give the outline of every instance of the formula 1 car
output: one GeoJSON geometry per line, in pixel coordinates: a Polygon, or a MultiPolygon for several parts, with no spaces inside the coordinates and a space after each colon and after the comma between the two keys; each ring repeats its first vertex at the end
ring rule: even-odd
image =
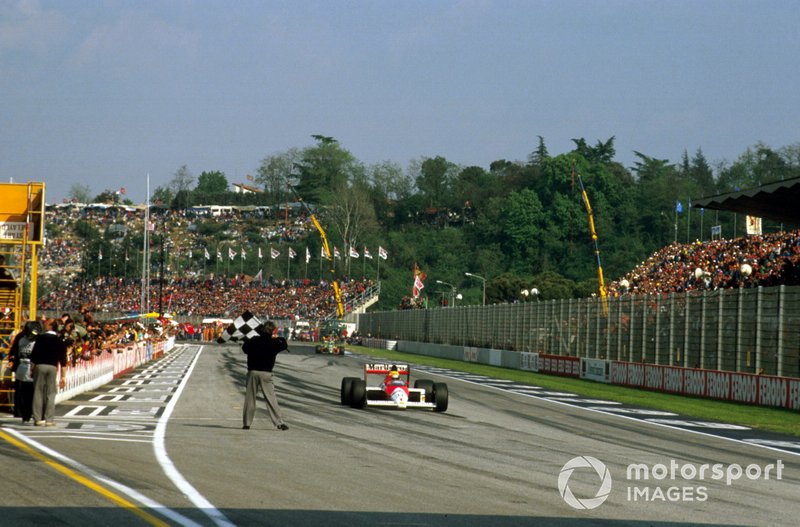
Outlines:
{"type": "Polygon", "coordinates": [[[445,412],[448,407],[448,389],[446,384],[420,379],[415,381],[414,388],[410,387],[410,370],[408,365],[399,364],[395,365],[380,363],[369,363],[364,365],[364,380],[357,377],[344,377],[341,382],[340,396],[342,405],[360,409],[367,407],[385,407],[401,409],[412,408],[432,409],[437,412],[445,412]],[[369,381],[373,379],[378,375],[383,376],[383,381],[379,385],[373,380],[373,385],[369,385],[369,381]]]}
{"type": "Polygon", "coordinates": [[[318,354],[345,355],[345,349],[343,343],[337,342],[334,338],[330,338],[326,337],[322,342],[315,346],[315,352],[318,354]]]}

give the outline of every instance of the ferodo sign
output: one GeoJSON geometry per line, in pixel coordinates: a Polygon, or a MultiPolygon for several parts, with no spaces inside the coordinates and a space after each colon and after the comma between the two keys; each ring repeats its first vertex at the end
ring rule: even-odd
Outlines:
{"type": "Polygon", "coordinates": [[[545,373],[575,377],[580,377],[580,359],[577,357],[567,357],[541,354],[539,357],[539,371],[545,373]]]}
{"type": "Polygon", "coordinates": [[[789,380],[788,396],[787,407],[793,409],[800,409],[800,380],[789,380]]]}
{"type": "Polygon", "coordinates": [[[746,374],[732,374],[731,379],[731,400],[739,402],[754,404],[757,402],[758,391],[757,376],[746,374]]]}
{"type": "Polygon", "coordinates": [[[765,406],[786,407],[788,395],[788,379],[777,377],[773,377],[759,376],[759,405],[765,406]]]}
{"type": "Polygon", "coordinates": [[[800,379],[772,376],[677,367],[617,361],[608,362],[607,383],[648,389],[656,391],[706,397],[714,399],[800,410],[800,379]]]}

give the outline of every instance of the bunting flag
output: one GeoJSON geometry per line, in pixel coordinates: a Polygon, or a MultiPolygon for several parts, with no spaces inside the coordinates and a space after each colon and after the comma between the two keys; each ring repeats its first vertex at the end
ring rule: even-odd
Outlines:
{"type": "Polygon", "coordinates": [[[222,255],[220,250],[218,248],[217,253],[217,260],[222,260],[222,255]]]}
{"type": "Polygon", "coordinates": [[[242,248],[241,251],[241,256],[242,260],[245,260],[246,258],[246,253],[244,248],[242,248]]]}
{"type": "Polygon", "coordinates": [[[261,247],[259,247],[258,250],[258,258],[261,259],[263,258],[263,256],[261,247]]]}
{"type": "Polygon", "coordinates": [[[278,258],[280,256],[280,252],[277,249],[271,248],[271,258],[274,259],[278,258]]]}
{"type": "Polygon", "coordinates": [[[310,262],[311,256],[310,251],[308,247],[306,247],[305,253],[306,251],[305,262],[308,264],[310,262]]]}
{"type": "Polygon", "coordinates": [[[364,246],[363,251],[363,255],[365,259],[373,259],[372,255],[369,252],[366,246],[364,246]]]}
{"type": "Polygon", "coordinates": [[[334,246],[334,258],[339,259],[341,258],[340,252],[336,246],[334,246]]]}
{"type": "Polygon", "coordinates": [[[424,288],[424,280],[426,279],[427,275],[419,269],[416,263],[414,265],[414,283],[412,289],[412,297],[415,299],[419,297],[422,289],[424,288]]]}
{"type": "Polygon", "coordinates": [[[288,255],[290,259],[294,259],[296,255],[296,252],[290,247],[288,250],[288,255]]]}
{"type": "Polygon", "coordinates": [[[230,260],[234,260],[235,256],[235,253],[232,248],[229,248],[228,253],[229,258],[230,260]]]}
{"type": "Polygon", "coordinates": [[[349,249],[349,256],[352,258],[359,258],[360,255],[359,254],[355,248],[351,245],[349,249]]]}
{"type": "Polygon", "coordinates": [[[380,258],[386,260],[388,259],[388,253],[385,249],[380,246],[379,245],[378,253],[380,258]]]}
{"type": "Polygon", "coordinates": [[[262,281],[263,279],[263,274],[261,268],[258,273],[255,275],[254,280],[258,281],[262,281]]]}

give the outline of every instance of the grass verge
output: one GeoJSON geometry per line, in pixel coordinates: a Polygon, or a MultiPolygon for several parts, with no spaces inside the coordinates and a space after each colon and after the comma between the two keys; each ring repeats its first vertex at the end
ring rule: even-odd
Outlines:
{"type": "Polygon", "coordinates": [[[800,438],[800,411],[755,406],[708,399],[662,393],[639,389],[611,385],[585,380],[548,375],[493,366],[373,348],[351,348],[355,352],[392,360],[446,368],[534,385],[553,390],[566,391],[586,397],[615,401],[639,407],[673,412],[692,419],[729,423],[789,435],[800,438]]]}

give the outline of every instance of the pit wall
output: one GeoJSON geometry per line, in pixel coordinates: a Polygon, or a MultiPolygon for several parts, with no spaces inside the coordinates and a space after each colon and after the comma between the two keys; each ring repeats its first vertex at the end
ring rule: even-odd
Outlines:
{"type": "Polygon", "coordinates": [[[610,384],[661,392],[764,406],[800,410],[800,379],[775,376],[659,365],[622,361],[549,355],[535,352],[522,352],[453,345],[379,339],[365,339],[365,346],[397,350],[401,352],[555,375],[586,379],[610,384]]]}
{"type": "Polygon", "coordinates": [[[143,341],[121,348],[102,353],[89,361],[80,361],[74,366],[67,367],[65,387],[56,394],[56,403],[70,399],[82,393],[93,390],[123,375],[132,371],[137,367],[148,362],[162,358],[166,352],[172,350],[175,344],[175,338],[171,337],[163,341],[151,342],[143,341]]]}

